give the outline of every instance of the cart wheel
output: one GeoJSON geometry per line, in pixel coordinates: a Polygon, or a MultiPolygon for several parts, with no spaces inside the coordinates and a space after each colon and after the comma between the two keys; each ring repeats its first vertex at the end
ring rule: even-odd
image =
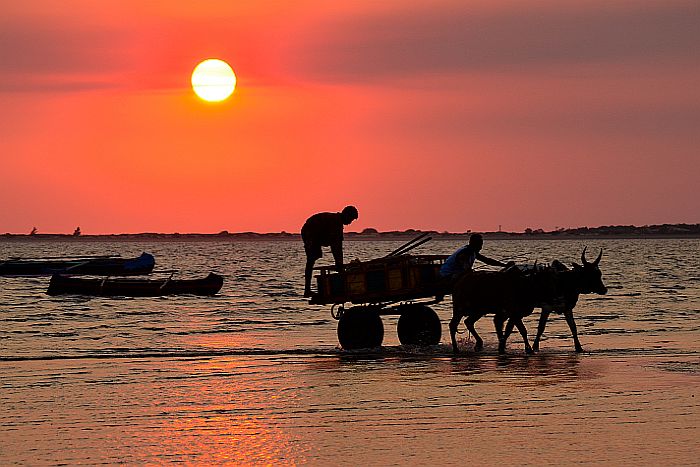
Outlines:
{"type": "Polygon", "coordinates": [[[359,306],[345,310],[339,320],[337,329],[338,337],[341,347],[346,350],[369,348],[377,347],[381,345],[384,335],[384,330],[382,321],[376,309],[359,306]]]}
{"type": "Polygon", "coordinates": [[[431,308],[425,305],[419,304],[411,304],[398,307],[401,314],[398,323],[397,329],[400,342],[404,345],[435,345],[440,342],[441,334],[441,322],[436,312],[431,308]]]}

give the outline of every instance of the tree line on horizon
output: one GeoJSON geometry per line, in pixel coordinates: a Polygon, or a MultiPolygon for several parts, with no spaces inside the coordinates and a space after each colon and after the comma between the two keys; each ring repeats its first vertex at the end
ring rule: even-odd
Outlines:
{"type": "MultiPolygon", "coordinates": [[[[479,233],[489,236],[507,237],[564,236],[583,236],[587,235],[600,236],[670,236],[674,235],[685,236],[700,236],[700,224],[682,224],[660,224],[639,226],[629,225],[616,225],[593,227],[559,228],[549,231],[540,228],[536,229],[528,228],[521,232],[495,231],[483,231],[479,233]]],[[[260,238],[297,238],[299,233],[289,233],[285,231],[269,233],[250,232],[230,232],[226,230],[211,234],[199,233],[161,233],[153,232],[91,235],[82,233],[79,226],[72,234],[56,234],[52,233],[40,234],[35,226],[29,234],[19,234],[5,233],[3,237],[37,237],[41,238],[68,237],[151,238],[174,238],[187,237],[202,238],[225,237],[260,238]]],[[[426,232],[436,236],[449,237],[470,235],[473,231],[456,232],[408,229],[404,230],[380,231],[374,228],[366,228],[360,232],[345,232],[348,238],[359,237],[408,236],[421,234],[426,232]]]]}

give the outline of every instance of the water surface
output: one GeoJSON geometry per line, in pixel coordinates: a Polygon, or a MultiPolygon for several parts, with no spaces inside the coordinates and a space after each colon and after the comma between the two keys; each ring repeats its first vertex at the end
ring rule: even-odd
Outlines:
{"type": "MultiPolygon", "coordinates": [[[[225,276],[223,291],[215,297],[119,298],[47,297],[48,278],[0,278],[0,459],[1,463],[160,463],[174,461],[274,464],[460,464],[466,462],[536,464],[581,462],[631,464],[645,461],[681,464],[697,463],[700,413],[696,395],[700,380],[700,326],[696,319],[700,310],[700,240],[487,241],[484,251],[487,256],[522,261],[577,261],[585,243],[592,257],[603,247],[601,267],[610,294],[582,298],[574,312],[585,353],[576,355],[564,318],[552,316],[538,355],[524,356],[519,338],[510,339],[507,356],[497,355],[497,341],[488,318],[477,323],[487,348],[477,355],[466,333],[459,336],[464,354],[454,357],[448,344],[449,300],[434,307],[443,321],[443,344],[425,349],[401,347],[398,342],[395,317],[385,317],[385,346],[367,352],[340,351],[329,307],[310,306],[300,297],[303,287],[303,250],[296,241],[108,242],[79,240],[62,242],[0,241],[0,257],[116,253],[131,257],[146,251],[156,255],[157,269],[180,269],[179,277],[199,277],[213,271],[225,276]]],[[[401,242],[346,241],[347,259],[384,256],[401,242]]],[[[435,240],[421,248],[422,253],[451,253],[459,243],[435,240]]],[[[525,320],[532,335],[536,330],[536,315],[525,320]]]]}

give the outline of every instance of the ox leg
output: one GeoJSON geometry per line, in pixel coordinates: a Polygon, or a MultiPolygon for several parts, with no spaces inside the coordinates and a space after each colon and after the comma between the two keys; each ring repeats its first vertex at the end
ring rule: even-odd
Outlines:
{"type": "Polygon", "coordinates": [[[496,312],[493,319],[495,330],[498,337],[499,343],[504,339],[504,333],[503,329],[505,321],[505,315],[496,312]]]}
{"type": "MultiPolygon", "coordinates": [[[[510,321],[510,318],[507,323],[511,325],[510,326],[506,325],[503,334],[504,339],[507,340],[512,332],[513,328],[515,323],[510,321]]],[[[503,319],[505,320],[505,316],[503,319]]]]}
{"type": "Polygon", "coordinates": [[[476,331],[474,325],[479,318],[480,317],[468,316],[466,320],[465,319],[465,324],[475,339],[475,345],[474,350],[479,351],[483,349],[483,341],[476,331]]]}
{"type": "Polygon", "coordinates": [[[513,318],[509,318],[507,322],[503,336],[503,339],[499,340],[499,353],[503,354],[506,350],[506,346],[507,340],[512,331],[515,324],[513,318]]]}
{"type": "Polygon", "coordinates": [[[577,329],[575,321],[573,315],[573,309],[568,309],[564,311],[564,315],[567,323],[571,331],[573,338],[576,352],[583,352],[583,349],[579,341],[577,333],[577,329]]]}
{"type": "Polygon", "coordinates": [[[534,341],[532,346],[534,351],[539,351],[539,345],[540,339],[545,329],[551,310],[547,307],[543,307],[540,316],[538,326],[537,334],[534,341]]]}
{"type": "Polygon", "coordinates": [[[450,335],[453,348],[453,351],[456,355],[458,352],[458,348],[456,338],[456,334],[459,324],[461,317],[458,313],[454,312],[449,324],[450,335]]]}
{"type": "Polygon", "coordinates": [[[526,327],[520,318],[518,318],[515,324],[523,338],[525,347],[525,352],[528,354],[532,354],[533,350],[530,345],[528,340],[526,327]]]}

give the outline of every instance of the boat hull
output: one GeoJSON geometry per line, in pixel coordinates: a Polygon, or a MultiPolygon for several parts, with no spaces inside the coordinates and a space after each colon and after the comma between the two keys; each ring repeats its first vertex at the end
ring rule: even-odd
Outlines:
{"type": "Polygon", "coordinates": [[[166,279],[156,280],[152,279],[104,278],[86,278],[74,277],[57,274],[52,276],[47,293],[52,296],[67,294],[97,296],[113,296],[146,297],[187,294],[205,296],[216,295],[223,285],[223,277],[211,272],[206,278],[185,280],[179,279],[166,279]]]}
{"type": "Polygon", "coordinates": [[[102,258],[42,261],[32,260],[9,260],[0,262],[0,276],[38,276],[58,274],[85,275],[138,275],[151,273],[155,265],[155,258],[150,254],[144,252],[137,258],[102,258]]]}

